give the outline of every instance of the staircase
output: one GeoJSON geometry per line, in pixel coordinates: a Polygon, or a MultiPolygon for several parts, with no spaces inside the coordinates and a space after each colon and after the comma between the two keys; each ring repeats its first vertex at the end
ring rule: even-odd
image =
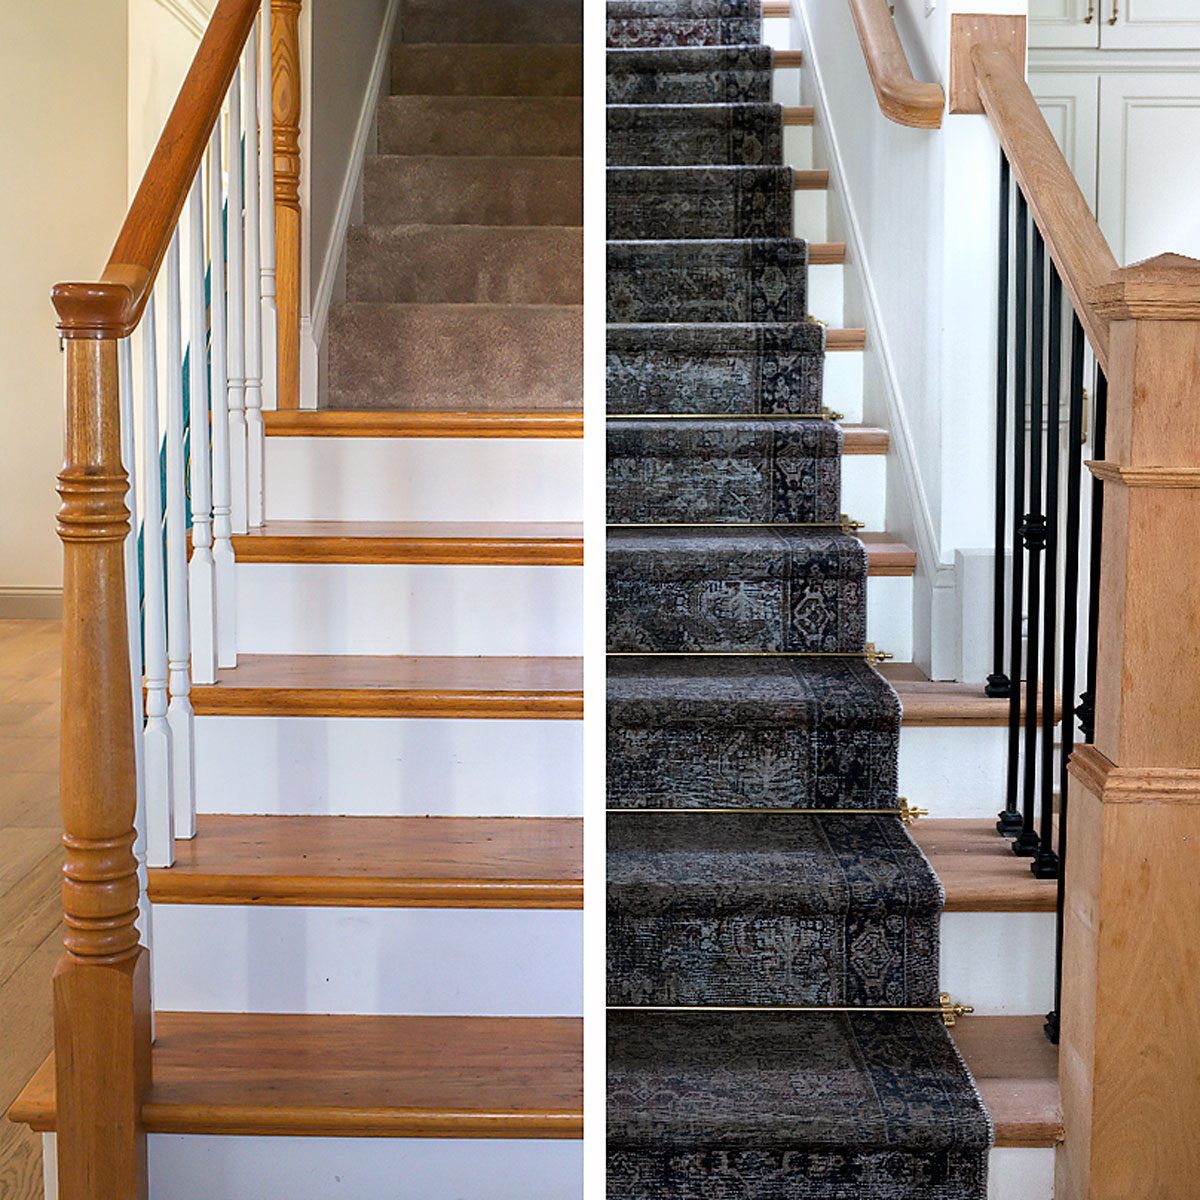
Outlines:
{"type": "MultiPolygon", "coordinates": [[[[577,1],[402,0],[389,91],[378,109],[378,151],[365,162],[363,218],[346,245],[346,300],[332,312],[327,341],[328,389],[320,408],[266,413],[265,523],[235,537],[238,664],[193,689],[198,832],[177,844],[175,865],[149,872],[156,1023],[151,1085],[143,1103],[153,1200],[311,1200],[392,1195],[397,1185],[431,1200],[476,1196],[555,1199],[580,1192],[582,1113],[581,443],[581,17],[577,1]]],[[[57,1126],[53,1056],[26,1088],[12,1115],[47,1133],[57,1126]]]]}

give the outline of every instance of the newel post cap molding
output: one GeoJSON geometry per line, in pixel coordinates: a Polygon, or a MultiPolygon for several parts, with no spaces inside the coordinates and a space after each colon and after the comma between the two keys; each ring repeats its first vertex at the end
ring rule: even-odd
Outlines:
{"type": "Polygon", "coordinates": [[[1200,260],[1175,253],[1166,253],[1114,271],[1108,282],[1091,288],[1088,299],[1096,310],[1111,320],[1200,321],[1200,260]]]}

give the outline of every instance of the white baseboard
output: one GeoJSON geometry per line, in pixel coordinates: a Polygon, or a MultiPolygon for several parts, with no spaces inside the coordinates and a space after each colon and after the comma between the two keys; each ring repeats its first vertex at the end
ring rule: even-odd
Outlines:
{"type": "Polygon", "coordinates": [[[0,620],[24,619],[57,620],[62,618],[63,593],[61,588],[50,588],[12,586],[0,588],[0,620]]]}

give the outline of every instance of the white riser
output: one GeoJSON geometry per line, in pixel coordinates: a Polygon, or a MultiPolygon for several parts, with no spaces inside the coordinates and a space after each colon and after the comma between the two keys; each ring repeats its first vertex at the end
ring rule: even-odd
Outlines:
{"type": "Polygon", "coordinates": [[[867,595],[867,637],[879,650],[891,652],[896,661],[911,661],[913,642],[913,577],[890,576],[868,578],[867,595]]]}
{"type": "Polygon", "coordinates": [[[812,242],[828,242],[827,232],[828,194],[826,190],[805,189],[794,192],[793,215],[793,236],[812,242]]]}
{"type": "Polygon", "coordinates": [[[170,905],[155,905],[153,968],[157,1008],[188,1011],[530,1016],[574,1016],[582,1014],[582,912],[574,911],[170,905]]]}
{"type": "Polygon", "coordinates": [[[845,266],[841,264],[817,264],[809,267],[808,276],[809,297],[808,306],[811,315],[830,326],[836,328],[843,327],[845,266]]]}
{"type": "Polygon", "coordinates": [[[148,1138],[150,1194],[154,1200],[490,1200],[574,1200],[582,1195],[582,1142],[570,1140],[307,1138],[154,1135],[148,1138]]]}
{"type": "MultiPolygon", "coordinates": [[[[956,1001],[973,1005],[978,1016],[1013,1015],[1043,1015],[1053,1008],[1054,986],[1055,918],[1053,913],[998,913],[954,912],[943,914],[941,929],[940,982],[956,1001]]],[[[1028,871],[1027,860],[1014,863],[1014,871],[1028,871]]]]}
{"type": "Polygon", "coordinates": [[[345,520],[582,521],[583,448],[581,439],[403,439],[274,437],[266,441],[266,514],[268,519],[345,520]]]}
{"type": "Polygon", "coordinates": [[[330,815],[582,816],[582,722],[576,721],[201,716],[196,718],[197,802],[201,813],[330,815]]]}
{"type": "Polygon", "coordinates": [[[930,809],[932,816],[940,818],[994,818],[1003,806],[1007,764],[1007,728],[998,726],[939,727],[910,727],[902,727],[899,762],[899,791],[918,806],[930,809]]]}
{"type": "Polygon", "coordinates": [[[580,567],[268,563],[250,563],[237,566],[239,652],[244,653],[418,655],[579,655],[582,651],[583,571],[580,567]]]}
{"type": "Polygon", "coordinates": [[[773,72],[772,87],[772,101],[787,106],[795,106],[801,104],[801,81],[799,68],[778,69],[773,72]]]}
{"type": "Polygon", "coordinates": [[[881,531],[886,528],[887,472],[887,456],[879,454],[864,455],[847,455],[842,458],[842,511],[853,519],[864,522],[867,530],[881,531]]]}
{"type": "Polygon", "coordinates": [[[824,373],[823,402],[826,407],[841,414],[847,423],[861,423],[863,418],[863,361],[864,355],[862,351],[838,351],[826,354],[824,373]]]}
{"type": "MultiPolygon", "coordinates": [[[[207,1137],[154,1134],[148,1137],[150,1189],[155,1200],[255,1200],[449,1200],[486,1194],[489,1200],[567,1200],[581,1194],[582,1151],[580,1143],[568,1141],[207,1137]],[[397,1191],[399,1178],[407,1185],[397,1191]]],[[[1000,1148],[990,1152],[988,1200],[1052,1200],[1055,1152],[1048,1148],[1000,1148]]],[[[53,1135],[45,1135],[52,1155],[53,1135]]]]}
{"type": "Polygon", "coordinates": [[[814,126],[783,126],[783,158],[784,164],[799,170],[814,169],[814,126]]]}

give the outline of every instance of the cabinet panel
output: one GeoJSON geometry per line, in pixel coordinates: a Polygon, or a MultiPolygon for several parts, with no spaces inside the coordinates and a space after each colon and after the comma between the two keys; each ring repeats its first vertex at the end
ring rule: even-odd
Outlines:
{"type": "Polygon", "coordinates": [[[1200,71],[1182,73],[1111,73],[1100,80],[1100,148],[1098,166],[1098,220],[1119,261],[1128,264],[1170,250],[1200,258],[1200,87],[1200,71]]]}
{"type": "Polygon", "coordinates": [[[1100,46],[1105,49],[1179,49],[1200,48],[1200,7],[1195,0],[1096,0],[1099,10],[1100,46]],[[1118,19],[1110,24],[1113,16],[1118,19]]]}
{"type": "Polygon", "coordinates": [[[1113,0],[1029,0],[1029,38],[1031,46],[1041,48],[1095,48],[1099,43],[1099,6],[1111,4],[1113,0]]]}
{"type": "Polygon", "coordinates": [[[1087,200],[1094,212],[1096,208],[1098,115],[1099,111],[1099,77],[1091,73],[1030,71],[1029,83],[1039,106],[1059,146],[1072,169],[1087,200]]]}

